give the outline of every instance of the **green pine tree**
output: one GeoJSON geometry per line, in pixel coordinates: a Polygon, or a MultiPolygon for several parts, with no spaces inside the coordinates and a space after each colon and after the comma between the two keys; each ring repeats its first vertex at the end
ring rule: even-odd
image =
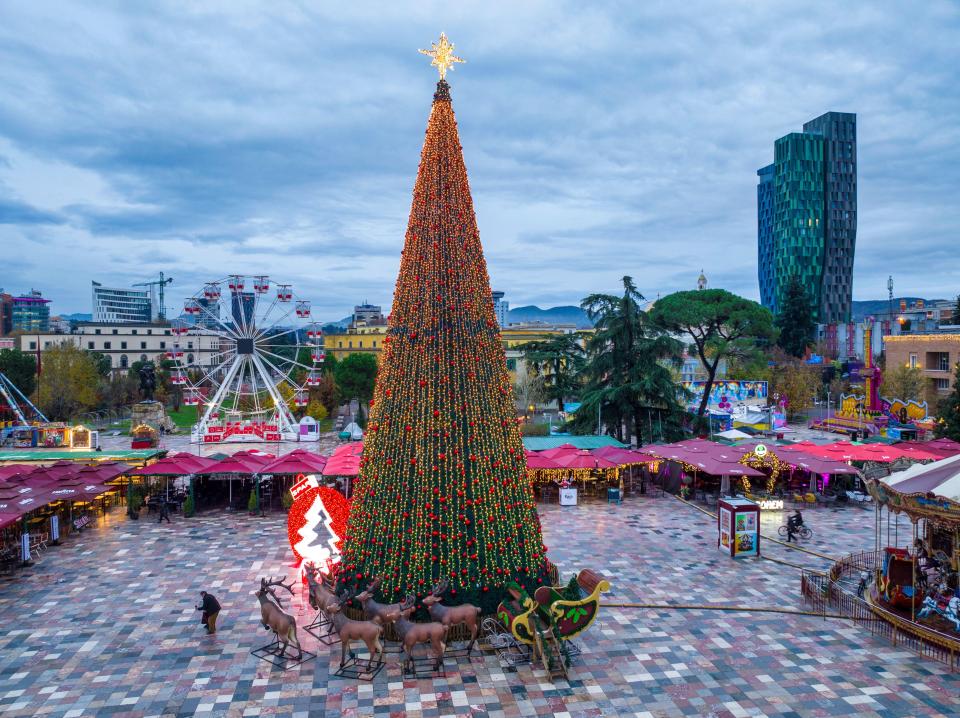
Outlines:
{"type": "Polygon", "coordinates": [[[952,393],[941,401],[938,407],[937,420],[935,432],[938,437],[946,437],[960,442],[960,362],[958,362],[955,369],[954,385],[952,393]]]}
{"type": "Polygon", "coordinates": [[[815,327],[813,311],[807,291],[799,279],[794,275],[789,281],[783,303],[779,313],[775,320],[775,324],[779,331],[778,346],[791,356],[802,359],[806,354],[808,348],[812,346],[815,327]]]}
{"type": "Polygon", "coordinates": [[[512,580],[531,591],[547,579],[548,564],[517,422],[499,327],[494,315],[491,291],[447,83],[441,80],[437,87],[421,157],[389,325],[373,395],[363,456],[345,537],[340,581],[349,588],[366,587],[374,576],[383,576],[378,595],[391,603],[410,593],[423,595],[441,578],[448,580],[457,600],[471,600],[492,611],[512,580]]]}

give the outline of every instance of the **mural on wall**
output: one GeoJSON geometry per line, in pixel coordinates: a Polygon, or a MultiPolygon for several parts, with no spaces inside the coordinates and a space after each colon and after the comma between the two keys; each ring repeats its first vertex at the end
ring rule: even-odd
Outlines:
{"type": "Polygon", "coordinates": [[[888,399],[881,397],[881,409],[883,413],[893,420],[901,424],[908,424],[925,421],[929,418],[927,401],[919,402],[914,400],[888,399]]]}
{"type": "MultiPolygon", "coordinates": [[[[719,380],[714,382],[710,392],[708,406],[728,412],[739,403],[765,403],[768,395],[768,383],[764,381],[730,380],[719,380]]],[[[692,397],[689,402],[691,406],[698,406],[702,398],[706,381],[684,381],[681,385],[691,393],[692,397]]]]}

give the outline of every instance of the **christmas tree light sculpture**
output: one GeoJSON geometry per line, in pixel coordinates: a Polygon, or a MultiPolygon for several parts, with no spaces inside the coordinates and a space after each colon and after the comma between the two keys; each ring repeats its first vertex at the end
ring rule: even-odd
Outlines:
{"type": "MultiPolygon", "coordinates": [[[[449,580],[455,598],[495,606],[508,580],[533,588],[544,581],[549,566],[520,437],[505,358],[447,82],[442,78],[437,85],[422,152],[389,325],[380,363],[362,459],[344,543],[340,582],[365,587],[374,576],[382,575],[381,595],[391,602],[410,591],[422,596],[439,577],[449,580]]],[[[442,76],[456,58],[444,36],[431,55],[442,76]]]]}

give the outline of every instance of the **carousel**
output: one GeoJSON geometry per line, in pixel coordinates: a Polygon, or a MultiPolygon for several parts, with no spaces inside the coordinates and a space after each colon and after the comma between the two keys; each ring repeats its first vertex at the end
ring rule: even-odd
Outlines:
{"type": "Polygon", "coordinates": [[[922,638],[942,643],[945,639],[952,640],[960,650],[960,583],[957,578],[960,567],[960,453],[928,464],[917,464],[885,478],[867,481],[868,490],[875,502],[875,555],[872,586],[865,596],[869,603],[887,618],[893,618],[901,630],[911,631],[922,638]],[[901,513],[910,520],[910,536],[901,536],[896,518],[901,513]]]}

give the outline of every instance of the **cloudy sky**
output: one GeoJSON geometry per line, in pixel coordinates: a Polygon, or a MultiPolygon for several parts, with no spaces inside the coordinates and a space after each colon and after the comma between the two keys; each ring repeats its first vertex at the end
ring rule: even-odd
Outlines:
{"type": "Polygon", "coordinates": [[[416,51],[445,31],[468,62],[451,75],[454,104],[492,280],[514,305],[575,303],[588,292],[615,290],[622,274],[632,274],[647,297],[693,286],[702,267],[712,284],[757,298],[755,169],[772,161],[773,141],[827,110],[857,112],[859,129],[859,206],[855,298],[883,298],[892,272],[898,295],[951,296],[960,291],[960,42],[960,5],[954,2],[706,2],[620,3],[481,1],[397,3],[251,2],[184,3],[4,2],[0,32],[0,286],[17,293],[35,286],[54,301],[54,312],[90,312],[90,280],[121,286],[152,278],[160,269],[175,278],[168,306],[227,273],[263,273],[294,284],[326,320],[340,318],[359,300],[389,304],[436,74],[416,51]]]}

